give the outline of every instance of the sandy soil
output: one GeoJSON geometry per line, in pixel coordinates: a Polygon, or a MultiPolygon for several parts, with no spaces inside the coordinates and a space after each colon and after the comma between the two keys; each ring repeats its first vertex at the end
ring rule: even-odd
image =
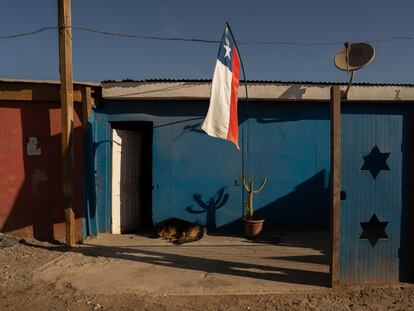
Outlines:
{"type": "Polygon", "coordinates": [[[325,289],[329,281],[329,261],[325,251],[327,239],[283,236],[283,242],[274,242],[274,239],[258,242],[247,240],[241,236],[206,235],[199,241],[178,246],[161,239],[152,239],[145,235],[131,234],[114,235],[110,234],[102,234],[97,238],[88,240],[85,244],[55,261],[53,265],[48,265],[37,269],[33,274],[33,278],[55,283],[61,285],[70,282],[75,289],[102,294],[133,293],[131,294],[167,296],[180,295],[242,295],[254,293],[275,294],[325,289]]]}
{"type": "Polygon", "coordinates": [[[325,289],[303,293],[283,294],[278,295],[254,293],[250,295],[217,295],[213,296],[203,295],[192,296],[148,295],[140,295],[132,293],[124,293],[106,294],[87,292],[77,289],[69,282],[58,282],[41,280],[33,277],[34,272],[53,266],[65,256],[65,261],[72,258],[74,266],[82,255],[77,252],[66,252],[66,248],[53,246],[32,241],[27,241],[37,246],[31,246],[19,243],[11,247],[0,248],[0,310],[124,310],[243,310],[333,310],[337,311],[346,310],[414,310],[414,286],[409,284],[398,284],[390,286],[352,287],[333,290],[325,289]]]}

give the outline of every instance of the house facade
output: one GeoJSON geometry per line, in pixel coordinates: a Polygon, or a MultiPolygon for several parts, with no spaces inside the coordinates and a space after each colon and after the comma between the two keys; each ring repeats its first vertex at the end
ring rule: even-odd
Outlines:
{"type": "MultiPolygon", "coordinates": [[[[237,232],[241,230],[241,221],[245,214],[243,203],[246,199],[238,176],[247,176],[258,185],[265,176],[269,181],[264,189],[254,200],[256,216],[265,218],[265,231],[305,230],[330,232],[330,126],[329,83],[292,83],[253,81],[248,84],[249,102],[245,101],[243,87],[239,95],[239,108],[240,152],[229,142],[207,136],[200,128],[208,108],[210,87],[210,81],[154,80],[150,81],[108,82],[102,84],[103,104],[94,111],[95,180],[96,202],[91,229],[96,232],[125,231],[146,227],[170,217],[178,217],[204,225],[212,232],[237,232]],[[139,206],[140,221],[130,227],[123,218],[128,218],[137,201],[139,206]],[[128,145],[139,151],[134,155],[128,156],[128,145]],[[134,194],[129,193],[130,187],[141,190],[134,194]]],[[[410,129],[412,125],[414,90],[412,85],[362,84],[352,86],[347,101],[342,102],[341,119],[341,161],[340,280],[344,283],[359,283],[401,280],[412,273],[407,263],[412,257],[409,244],[412,240],[411,177],[412,138],[410,129]]]]}
{"type": "MultiPolygon", "coordinates": [[[[330,181],[331,149],[330,83],[255,81],[248,82],[249,101],[245,100],[244,88],[240,88],[239,111],[240,151],[227,141],[209,137],[200,128],[208,109],[211,80],[150,80],[75,84],[75,200],[76,230],[78,240],[101,233],[126,233],[149,229],[154,224],[171,217],[182,218],[205,226],[210,233],[240,233],[246,198],[239,176],[246,176],[259,185],[265,176],[268,181],[263,190],[254,197],[255,216],[265,218],[265,232],[301,231],[330,233],[331,227],[330,181]],[[93,110],[88,113],[88,91],[93,110]]],[[[341,168],[341,194],[339,250],[339,280],[343,284],[389,282],[413,279],[413,180],[414,86],[398,84],[355,84],[341,106],[341,168]]],[[[45,240],[64,239],[64,215],[62,203],[61,176],[59,83],[51,81],[5,81],[0,81],[0,172],[3,177],[0,181],[0,231],[45,240]]]]}

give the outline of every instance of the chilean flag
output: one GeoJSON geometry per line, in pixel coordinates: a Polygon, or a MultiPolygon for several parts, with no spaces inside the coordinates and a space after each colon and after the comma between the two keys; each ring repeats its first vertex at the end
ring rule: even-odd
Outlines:
{"type": "Polygon", "coordinates": [[[239,150],[238,137],[238,115],[237,110],[238,94],[240,75],[240,60],[235,42],[227,23],[220,46],[215,68],[212,84],[210,103],[207,115],[202,127],[205,132],[211,136],[228,140],[234,143],[239,150]]]}

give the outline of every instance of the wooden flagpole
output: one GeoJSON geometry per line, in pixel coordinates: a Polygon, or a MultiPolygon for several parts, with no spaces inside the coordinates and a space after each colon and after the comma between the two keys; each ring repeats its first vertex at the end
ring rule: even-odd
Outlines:
{"type": "Polygon", "coordinates": [[[73,98],[72,54],[71,4],[71,0],[58,0],[58,14],[59,36],[59,64],[61,85],[60,90],[62,121],[62,173],[64,201],[66,232],[66,244],[69,246],[75,246],[75,220],[73,208],[74,204],[74,146],[73,141],[74,137],[73,126],[74,119],[73,98]]]}

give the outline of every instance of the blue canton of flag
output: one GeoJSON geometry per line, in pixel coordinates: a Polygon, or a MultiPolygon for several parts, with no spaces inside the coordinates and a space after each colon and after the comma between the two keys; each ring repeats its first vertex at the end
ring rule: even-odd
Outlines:
{"type": "Polygon", "coordinates": [[[218,58],[219,61],[224,65],[231,71],[232,71],[232,56],[233,50],[236,51],[236,47],[233,39],[230,33],[228,28],[226,28],[224,33],[219,51],[218,58]]]}

